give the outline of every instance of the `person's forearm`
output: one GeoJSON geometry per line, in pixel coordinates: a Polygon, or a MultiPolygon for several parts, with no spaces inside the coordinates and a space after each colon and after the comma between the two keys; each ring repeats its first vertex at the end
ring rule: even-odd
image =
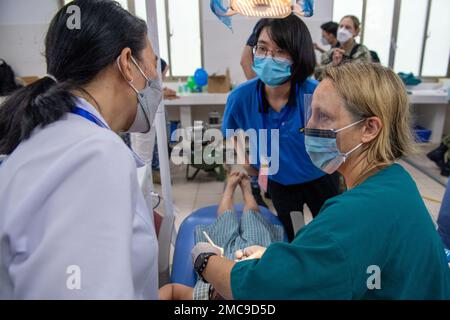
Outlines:
{"type": "Polygon", "coordinates": [[[209,282],[222,297],[228,300],[232,300],[233,298],[231,286],[231,272],[235,263],[235,262],[227,259],[223,257],[213,256],[209,258],[207,266],[203,273],[203,277],[209,282]]]}

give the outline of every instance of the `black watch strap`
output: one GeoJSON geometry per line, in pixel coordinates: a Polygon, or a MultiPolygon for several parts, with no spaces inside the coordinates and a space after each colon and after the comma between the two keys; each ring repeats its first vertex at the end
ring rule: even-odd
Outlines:
{"type": "Polygon", "coordinates": [[[199,276],[203,282],[208,283],[204,277],[202,275],[208,263],[209,258],[212,256],[216,256],[218,254],[214,253],[203,253],[198,256],[196,261],[195,264],[195,269],[199,276]]]}

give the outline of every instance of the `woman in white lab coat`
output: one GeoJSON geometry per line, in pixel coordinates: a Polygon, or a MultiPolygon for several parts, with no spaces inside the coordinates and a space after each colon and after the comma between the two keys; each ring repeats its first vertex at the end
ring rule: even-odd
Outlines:
{"type": "Polygon", "coordinates": [[[46,56],[48,76],[20,90],[8,99],[0,110],[0,154],[8,156],[0,165],[0,299],[158,299],[158,248],[151,208],[147,208],[138,184],[136,170],[136,157],[118,137],[117,132],[148,132],[161,99],[161,90],[158,84],[156,71],[157,59],[147,38],[147,27],[145,22],[133,16],[114,2],[103,0],[80,0],[73,3],[81,9],[81,29],[71,27],[70,20],[75,18],[64,6],[52,20],[46,39],[46,56]]]}

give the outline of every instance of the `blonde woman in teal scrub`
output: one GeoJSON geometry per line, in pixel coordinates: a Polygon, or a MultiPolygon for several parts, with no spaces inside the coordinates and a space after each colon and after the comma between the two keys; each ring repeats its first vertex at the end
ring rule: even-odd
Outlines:
{"type": "Polygon", "coordinates": [[[327,173],[338,171],[345,177],[348,191],[325,202],[319,215],[308,225],[299,231],[291,243],[274,243],[267,248],[253,247],[244,250],[244,257],[251,258],[238,262],[232,261],[220,256],[216,248],[200,242],[191,252],[196,271],[226,299],[450,299],[450,270],[447,264],[443,246],[414,181],[404,168],[395,162],[412,150],[413,139],[410,130],[408,98],[401,80],[390,70],[379,65],[359,63],[330,68],[326,71],[324,80],[315,91],[308,117],[309,121],[305,133],[306,148],[314,164],[327,173]]]}

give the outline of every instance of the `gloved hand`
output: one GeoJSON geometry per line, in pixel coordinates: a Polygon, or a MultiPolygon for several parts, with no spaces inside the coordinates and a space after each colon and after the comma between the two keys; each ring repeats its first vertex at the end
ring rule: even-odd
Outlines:
{"type": "Polygon", "coordinates": [[[251,246],[241,250],[239,250],[235,252],[236,260],[241,261],[253,259],[260,259],[266,250],[266,248],[261,246],[251,246]]]}
{"type": "Polygon", "coordinates": [[[205,253],[214,253],[218,255],[218,256],[222,256],[222,251],[216,246],[211,245],[210,243],[204,242],[198,242],[195,247],[192,249],[191,254],[193,264],[195,265],[195,262],[200,254],[205,253]]]}

